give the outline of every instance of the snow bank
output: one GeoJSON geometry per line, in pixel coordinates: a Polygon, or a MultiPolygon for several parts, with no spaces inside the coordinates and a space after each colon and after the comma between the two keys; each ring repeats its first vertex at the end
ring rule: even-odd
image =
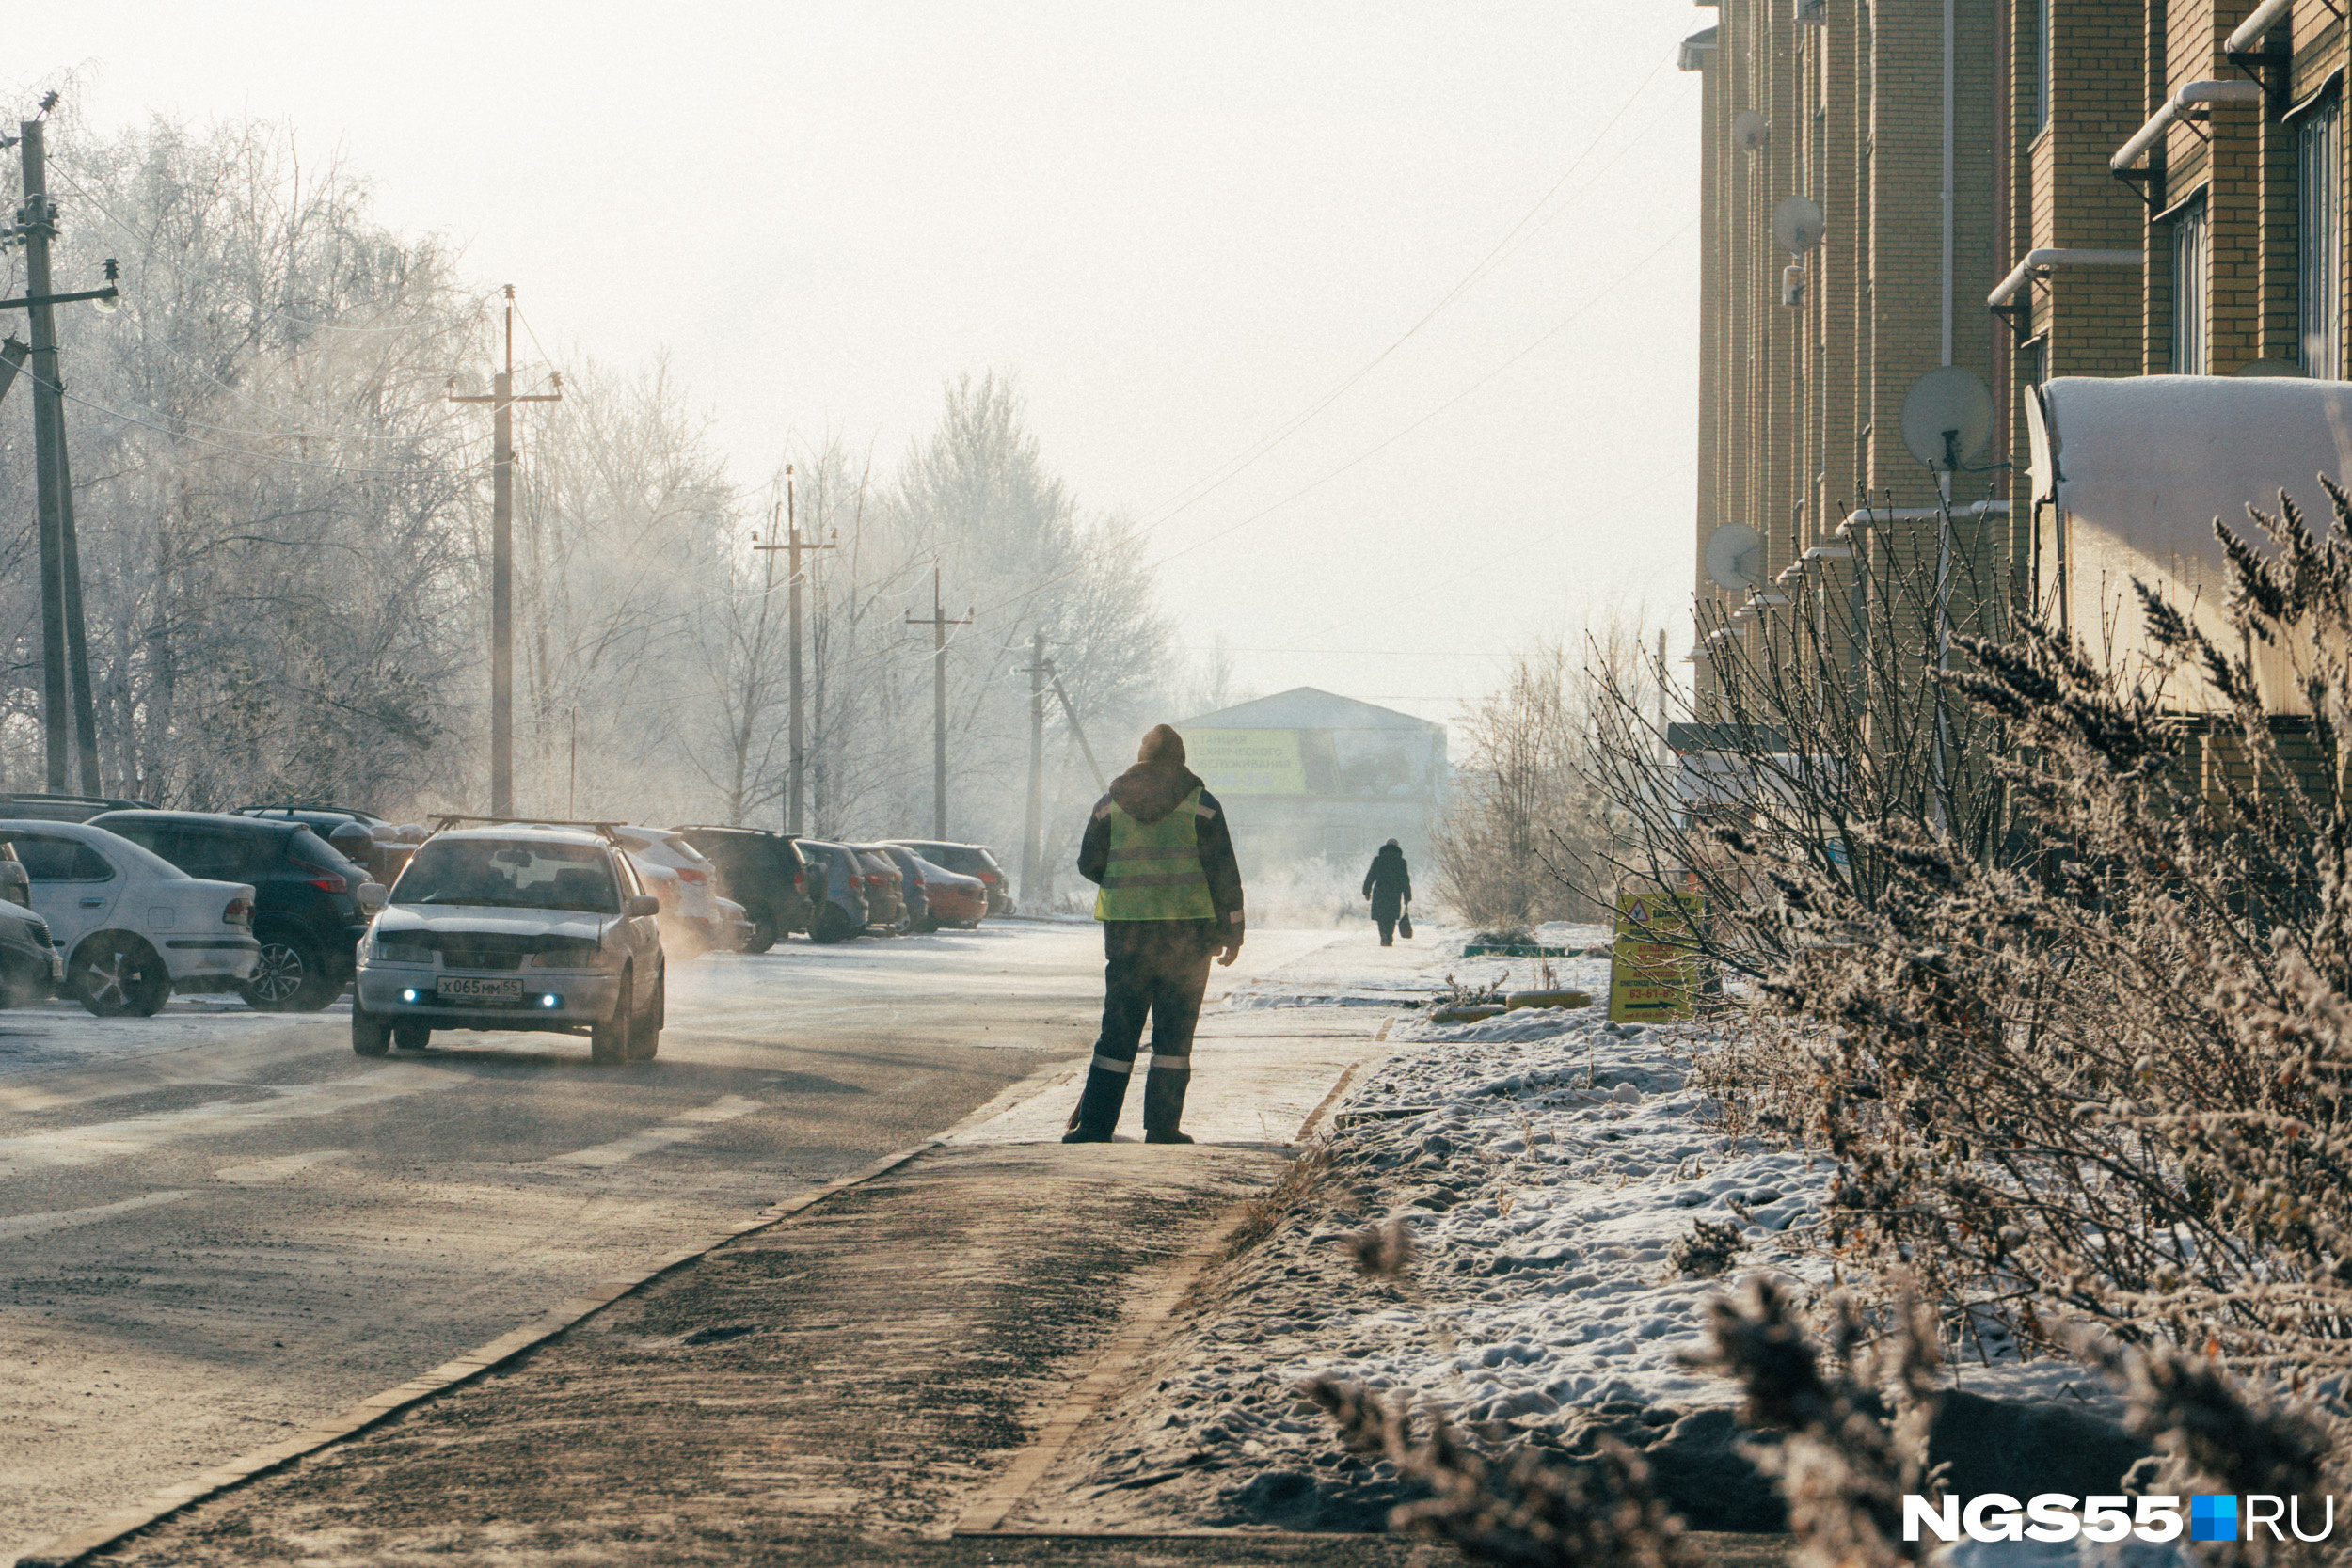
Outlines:
{"type": "MultiPolygon", "coordinates": [[[[1767,1271],[1812,1291],[1830,1285],[1830,1261],[1811,1244],[1834,1169],[1826,1159],[1712,1132],[1705,1099],[1687,1084],[1694,1058],[1719,1042],[1693,1026],[1612,1025],[1599,1007],[1521,1011],[1456,1026],[1401,1012],[1386,1036],[1396,1049],[1333,1114],[1333,1178],[1218,1281],[1192,1338],[1164,1352],[1152,1388],[1128,1407],[1092,1457],[1089,1493],[1127,1517],[1373,1528],[1399,1492],[1391,1470],[1341,1453],[1325,1416],[1297,1393],[1306,1381],[1327,1373],[1440,1407],[1492,1438],[1575,1448],[1593,1420],[1644,1423],[1678,1441],[1690,1433],[1694,1474],[1738,1469],[1735,1385],[1685,1365],[1702,1345],[1703,1306],[1734,1279],[1767,1271]],[[1391,1285],[1357,1274],[1344,1243],[1354,1231],[1402,1217],[1417,1254],[1406,1278],[1391,1285]],[[1670,1249],[1703,1219],[1737,1231],[1740,1246],[1724,1278],[1690,1278],[1669,1261],[1670,1249]]],[[[2050,1361],[2018,1365],[2006,1345],[1988,1345],[1949,1374],[1971,1392],[2003,1398],[2071,1391],[2108,1408],[2080,1368],[2050,1361]]],[[[1605,992],[1606,960],[1581,974],[1555,960],[1559,980],[1605,992]]],[[[1338,1005],[1361,1005],[1377,991],[1367,984],[1316,988],[1338,1005]]],[[[1433,952],[1420,971],[1424,981],[1460,961],[1433,952]]],[[[1524,986],[1532,965],[1517,959],[1500,980],[1524,986]]],[[[1236,1006],[1278,1006],[1274,989],[1236,1006]]]]}

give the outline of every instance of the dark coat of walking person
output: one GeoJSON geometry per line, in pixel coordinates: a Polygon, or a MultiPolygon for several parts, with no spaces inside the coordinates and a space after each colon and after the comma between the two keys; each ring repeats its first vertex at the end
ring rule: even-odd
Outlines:
{"type": "Polygon", "coordinates": [[[1184,746],[1177,732],[1163,723],[1144,736],[1136,764],[1118,777],[1095,807],[1081,842],[1077,869],[1100,887],[1094,915],[1103,925],[1106,960],[1104,1022],[1065,1143],[1108,1142],[1116,1126],[1148,1018],[1152,1027],[1152,1062],[1145,1083],[1143,1115],[1147,1143],[1191,1143],[1179,1128],[1189,1082],[1191,1046],[1214,957],[1229,966],[1238,956],[1245,934],[1242,884],[1224,809],[1185,765],[1184,746]]]}
{"type": "Polygon", "coordinates": [[[1379,930],[1381,946],[1391,946],[1395,930],[1405,906],[1409,904],[1412,895],[1408,866],[1398,840],[1391,838],[1375,854],[1363,883],[1362,894],[1371,900],[1371,914],[1379,930]]]}

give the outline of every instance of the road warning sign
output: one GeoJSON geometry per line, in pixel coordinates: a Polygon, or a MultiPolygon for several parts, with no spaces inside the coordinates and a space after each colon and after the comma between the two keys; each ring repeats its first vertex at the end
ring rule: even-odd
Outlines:
{"type": "Polygon", "coordinates": [[[1691,1019],[1700,974],[1700,958],[1692,948],[1704,910],[1703,896],[1695,893],[1668,893],[1650,887],[1622,889],[1617,899],[1613,950],[1609,1017],[1612,1022],[1656,1022],[1691,1019]]]}

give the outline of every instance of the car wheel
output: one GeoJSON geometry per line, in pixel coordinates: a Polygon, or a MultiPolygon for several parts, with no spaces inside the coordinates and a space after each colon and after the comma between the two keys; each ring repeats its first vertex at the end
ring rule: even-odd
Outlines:
{"type": "Polygon", "coordinates": [[[592,1023],[590,1038],[591,1061],[598,1064],[616,1065],[629,1060],[630,1035],[633,1029],[633,1015],[628,1002],[634,985],[631,972],[625,967],[620,975],[615,1003],[610,1019],[592,1023]]]}
{"type": "Polygon", "coordinates": [[[400,1050],[420,1051],[428,1047],[431,1034],[430,1026],[423,1023],[402,1022],[392,1025],[392,1041],[400,1050]]]}
{"type": "Polygon", "coordinates": [[[656,1056],[665,1016],[666,973],[657,974],[655,993],[645,1009],[632,1021],[629,1043],[629,1059],[636,1061],[650,1061],[656,1056]]]}
{"type": "Polygon", "coordinates": [[[73,995],[93,1014],[103,1017],[149,1017],[159,1011],[171,993],[171,983],[164,961],[147,942],[128,933],[113,932],[93,937],[77,949],[68,978],[73,995]]]}
{"type": "Polygon", "coordinates": [[[764,953],[771,949],[778,938],[778,927],[772,916],[758,916],[753,920],[752,928],[742,949],[747,954],[764,953]]]}
{"type": "Polygon", "coordinates": [[[325,956],[313,943],[288,932],[278,931],[262,936],[252,977],[240,988],[240,995],[253,1009],[267,1011],[316,1011],[330,1004],[341,989],[327,978],[325,956]]]}
{"type": "Polygon", "coordinates": [[[355,1053],[363,1056],[383,1056],[389,1051],[393,1037],[393,1027],[389,1021],[367,1013],[355,1006],[352,1016],[352,1044],[355,1053]]]}

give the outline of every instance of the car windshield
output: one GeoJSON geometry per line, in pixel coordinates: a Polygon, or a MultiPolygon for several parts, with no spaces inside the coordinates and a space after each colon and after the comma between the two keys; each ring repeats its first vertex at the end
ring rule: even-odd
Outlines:
{"type": "Polygon", "coordinates": [[[456,905],[573,911],[610,915],[619,912],[618,892],[604,850],[586,845],[458,839],[430,842],[418,850],[394,885],[389,902],[405,905],[456,905]]]}

